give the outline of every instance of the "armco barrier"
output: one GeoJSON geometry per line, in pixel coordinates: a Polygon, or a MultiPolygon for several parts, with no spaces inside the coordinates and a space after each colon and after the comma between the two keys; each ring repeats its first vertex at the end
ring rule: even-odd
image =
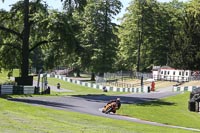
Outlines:
{"type": "Polygon", "coordinates": [[[13,94],[24,94],[24,90],[23,86],[13,86],[13,94]]]}
{"type": "Polygon", "coordinates": [[[183,91],[181,92],[186,91],[192,92],[192,90],[193,90],[199,87],[200,86],[173,86],[173,87],[172,91],[176,92],[183,91]]]}
{"type": "MultiPolygon", "coordinates": [[[[52,77],[56,78],[61,79],[68,82],[80,85],[92,88],[104,90],[103,89],[104,86],[102,85],[100,85],[92,83],[84,82],[77,80],[72,79],[61,75],[57,75],[47,74],[47,77],[52,77]]],[[[143,86],[143,88],[120,88],[108,86],[106,86],[106,88],[108,91],[123,92],[138,93],[146,93],[150,92],[148,90],[148,86],[143,86]]],[[[43,77],[42,73],[40,77],[43,77]]]]}
{"type": "Polygon", "coordinates": [[[13,85],[2,85],[1,88],[1,93],[2,95],[7,94],[13,94],[13,85]]]}
{"type": "Polygon", "coordinates": [[[34,94],[34,93],[35,89],[34,91],[35,87],[33,86],[24,86],[24,94],[34,94]]]}
{"type": "Polygon", "coordinates": [[[33,86],[20,86],[6,85],[1,85],[0,88],[0,95],[4,95],[17,94],[17,95],[20,94],[34,94],[38,91],[34,90],[37,89],[33,86]]]}

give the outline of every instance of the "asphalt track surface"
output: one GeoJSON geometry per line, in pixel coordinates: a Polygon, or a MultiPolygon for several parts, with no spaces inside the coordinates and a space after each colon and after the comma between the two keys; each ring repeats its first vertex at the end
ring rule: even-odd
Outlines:
{"type": "Polygon", "coordinates": [[[200,133],[200,129],[189,128],[164,124],[159,123],[155,122],[147,121],[135,118],[113,114],[105,114],[101,112],[102,107],[110,100],[115,99],[118,97],[121,99],[122,105],[123,107],[123,103],[128,104],[132,104],[141,103],[149,101],[157,100],[161,98],[162,98],[179,94],[181,92],[172,92],[172,87],[168,87],[162,89],[155,92],[136,94],[116,95],[117,96],[96,95],[73,96],[55,96],[35,97],[16,98],[8,99],[12,101],[22,102],[34,105],[47,107],[60,110],[65,110],[77,112],[87,114],[105,117],[107,117],[120,120],[124,120],[138,123],[151,125],[158,126],[173,128],[177,128],[187,130],[195,131],[199,131],[200,133]]]}

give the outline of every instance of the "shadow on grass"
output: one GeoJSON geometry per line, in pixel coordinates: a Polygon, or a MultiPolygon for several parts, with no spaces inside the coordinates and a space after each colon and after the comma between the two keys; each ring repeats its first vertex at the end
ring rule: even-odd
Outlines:
{"type": "Polygon", "coordinates": [[[22,98],[8,98],[7,100],[16,102],[20,102],[36,105],[40,105],[56,108],[64,108],[62,109],[77,107],[79,106],[75,106],[71,105],[61,102],[53,102],[48,100],[48,98],[45,102],[42,98],[41,100],[36,99],[32,99],[28,98],[30,99],[22,98]]]}
{"type": "Polygon", "coordinates": [[[149,102],[139,103],[136,105],[141,106],[164,106],[162,105],[167,106],[175,105],[175,103],[171,102],[167,102],[159,99],[154,101],[149,102]]]}
{"type": "Polygon", "coordinates": [[[11,98],[13,97],[10,95],[0,95],[0,98],[6,99],[11,98]]]}
{"type": "Polygon", "coordinates": [[[6,99],[18,97],[34,97],[30,94],[21,94],[17,95],[16,93],[16,95],[12,94],[14,95],[10,95],[4,94],[6,95],[0,95],[0,98],[6,99]]]}

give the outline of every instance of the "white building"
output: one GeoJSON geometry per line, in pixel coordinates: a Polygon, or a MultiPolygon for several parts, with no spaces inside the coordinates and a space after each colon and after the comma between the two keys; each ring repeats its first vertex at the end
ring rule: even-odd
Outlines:
{"type": "Polygon", "coordinates": [[[191,70],[183,70],[172,68],[168,66],[161,66],[163,67],[158,66],[154,66],[152,70],[153,79],[155,80],[159,80],[157,79],[161,80],[176,81],[182,82],[183,81],[188,81],[190,76],[191,76],[192,72],[191,70]]]}

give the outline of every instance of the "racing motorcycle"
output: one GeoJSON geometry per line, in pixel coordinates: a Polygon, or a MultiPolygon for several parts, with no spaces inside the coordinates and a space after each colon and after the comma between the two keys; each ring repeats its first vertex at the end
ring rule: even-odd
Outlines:
{"type": "Polygon", "coordinates": [[[111,112],[115,113],[117,108],[117,106],[116,102],[111,102],[113,103],[110,103],[105,106],[104,107],[102,110],[103,113],[107,114],[111,112]]]}

